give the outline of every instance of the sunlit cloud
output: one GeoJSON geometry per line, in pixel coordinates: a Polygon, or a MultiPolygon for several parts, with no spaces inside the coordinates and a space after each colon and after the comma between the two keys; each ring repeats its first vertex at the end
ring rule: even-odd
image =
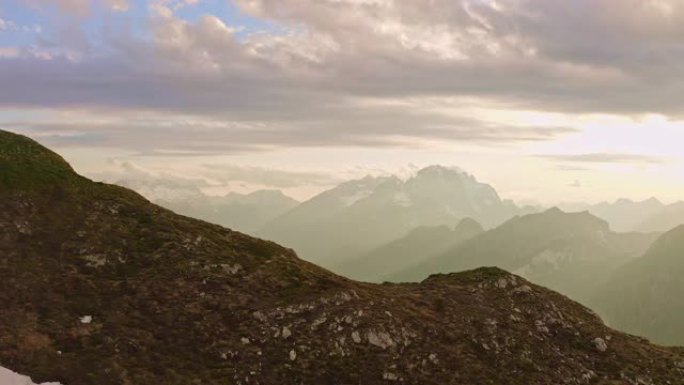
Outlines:
{"type": "Polygon", "coordinates": [[[555,155],[539,155],[539,157],[555,161],[575,163],[616,163],[639,164],[660,164],[665,162],[666,160],[660,157],[635,154],[600,153],[590,153],[588,154],[577,154],[555,155]]]}
{"type": "MultiPolygon", "coordinates": [[[[256,162],[280,151],[302,151],[301,164],[317,162],[320,151],[346,149],[367,155],[354,160],[370,169],[378,158],[370,151],[410,153],[428,162],[473,163],[473,172],[490,176],[518,195],[541,195],[542,182],[553,181],[560,189],[549,194],[562,195],[573,181],[550,178],[552,172],[593,174],[580,180],[584,186],[599,183],[608,166],[645,167],[671,185],[668,191],[679,191],[673,177],[682,158],[678,144],[684,140],[683,108],[679,100],[684,88],[682,77],[684,10],[678,1],[610,0],[606,1],[520,0],[505,2],[465,0],[436,0],[429,8],[419,1],[377,0],[314,1],[310,0],[234,0],[223,3],[188,0],[124,1],[57,0],[20,2],[15,0],[0,8],[0,33],[11,35],[0,46],[0,83],[7,92],[0,93],[0,110],[17,112],[9,119],[0,117],[0,127],[39,136],[48,144],[72,152],[87,148],[101,148],[104,154],[120,150],[139,158],[185,159],[211,156],[242,157],[256,162]],[[520,188],[493,164],[485,164],[488,156],[540,181],[520,188]],[[35,15],[18,23],[11,21],[27,13],[35,15]]],[[[410,159],[396,158],[395,169],[410,159]]]]}

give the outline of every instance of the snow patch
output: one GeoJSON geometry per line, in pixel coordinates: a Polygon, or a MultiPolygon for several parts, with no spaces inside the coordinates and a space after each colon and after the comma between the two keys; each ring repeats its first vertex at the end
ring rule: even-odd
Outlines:
{"type": "Polygon", "coordinates": [[[341,199],[344,205],[348,207],[351,206],[357,202],[369,197],[369,196],[373,194],[374,190],[370,189],[363,189],[365,190],[361,190],[357,191],[350,195],[341,197],[341,199]]]}
{"type": "Polygon", "coordinates": [[[29,377],[21,375],[6,368],[0,367],[0,384],[5,385],[61,385],[60,383],[54,382],[45,383],[37,384],[32,381],[29,377]]]}

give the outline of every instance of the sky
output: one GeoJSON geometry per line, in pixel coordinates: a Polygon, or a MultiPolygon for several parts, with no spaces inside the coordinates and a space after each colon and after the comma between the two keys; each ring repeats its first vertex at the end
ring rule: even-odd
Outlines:
{"type": "Polygon", "coordinates": [[[302,200],[341,181],[370,174],[408,174],[431,163],[458,167],[493,185],[504,198],[543,203],[658,198],[668,202],[684,198],[684,80],[684,0],[48,0],[3,0],[0,4],[0,128],[26,134],[60,152],[80,173],[108,181],[134,174],[160,183],[193,185],[212,195],[274,187],[302,200]]]}

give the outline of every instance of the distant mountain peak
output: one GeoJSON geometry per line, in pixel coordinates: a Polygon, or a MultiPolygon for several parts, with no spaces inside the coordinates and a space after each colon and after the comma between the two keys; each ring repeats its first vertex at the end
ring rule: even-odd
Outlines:
{"type": "Polygon", "coordinates": [[[424,167],[416,172],[416,176],[434,176],[457,175],[467,175],[463,170],[457,167],[453,166],[433,165],[424,167]]]}
{"type": "Polygon", "coordinates": [[[480,231],[484,231],[484,230],[481,224],[472,218],[468,217],[466,217],[461,220],[457,225],[455,229],[455,230],[468,229],[472,229],[480,231]]]}
{"type": "Polygon", "coordinates": [[[554,207],[540,213],[534,213],[522,216],[515,217],[505,223],[502,227],[513,228],[527,229],[527,231],[541,231],[549,234],[554,232],[563,234],[574,233],[606,233],[610,231],[610,226],[607,221],[595,216],[587,211],[567,213],[556,207],[554,207]]]}
{"type": "Polygon", "coordinates": [[[650,197],[650,198],[642,202],[644,203],[653,204],[662,205],[662,202],[658,199],[655,197],[650,197]]]}
{"type": "Polygon", "coordinates": [[[280,190],[276,189],[265,189],[253,191],[245,195],[247,197],[251,197],[258,198],[256,197],[273,198],[279,198],[292,200],[296,200],[287,195],[280,190]]]}
{"type": "Polygon", "coordinates": [[[650,197],[650,198],[640,201],[630,199],[626,198],[620,198],[616,200],[614,204],[617,205],[662,205],[661,201],[655,197],[650,197]]]}

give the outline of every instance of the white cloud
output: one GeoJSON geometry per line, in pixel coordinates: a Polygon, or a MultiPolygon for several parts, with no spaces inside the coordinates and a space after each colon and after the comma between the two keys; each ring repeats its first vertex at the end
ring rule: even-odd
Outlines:
{"type": "Polygon", "coordinates": [[[332,175],[328,172],[319,172],[313,171],[238,164],[214,159],[208,163],[196,162],[187,169],[180,171],[166,165],[142,166],[137,161],[144,162],[146,159],[137,158],[138,161],[113,159],[96,173],[87,173],[91,178],[128,187],[153,200],[171,200],[200,197],[204,195],[221,195],[231,191],[249,192],[264,189],[277,189],[295,191],[306,189],[317,192],[327,187],[340,183],[343,179],[332,175]]]}
{"type": "Polygon", "coordinates": [[[112,10],[116,12],[123,12],[128,11],[130,6],[128,2],[128,0],[106,0],[106,2],[110,8],[112,10]]]}
{"type": "Polygon", "coordinates": [[[580,163],[606,163],[641,164],[663,164],[666,160],[661,157],[638,154],[605,153],[586,153],[584,154],[566,154],[540,155],[539,157],[559,162],[580,163]]]}

